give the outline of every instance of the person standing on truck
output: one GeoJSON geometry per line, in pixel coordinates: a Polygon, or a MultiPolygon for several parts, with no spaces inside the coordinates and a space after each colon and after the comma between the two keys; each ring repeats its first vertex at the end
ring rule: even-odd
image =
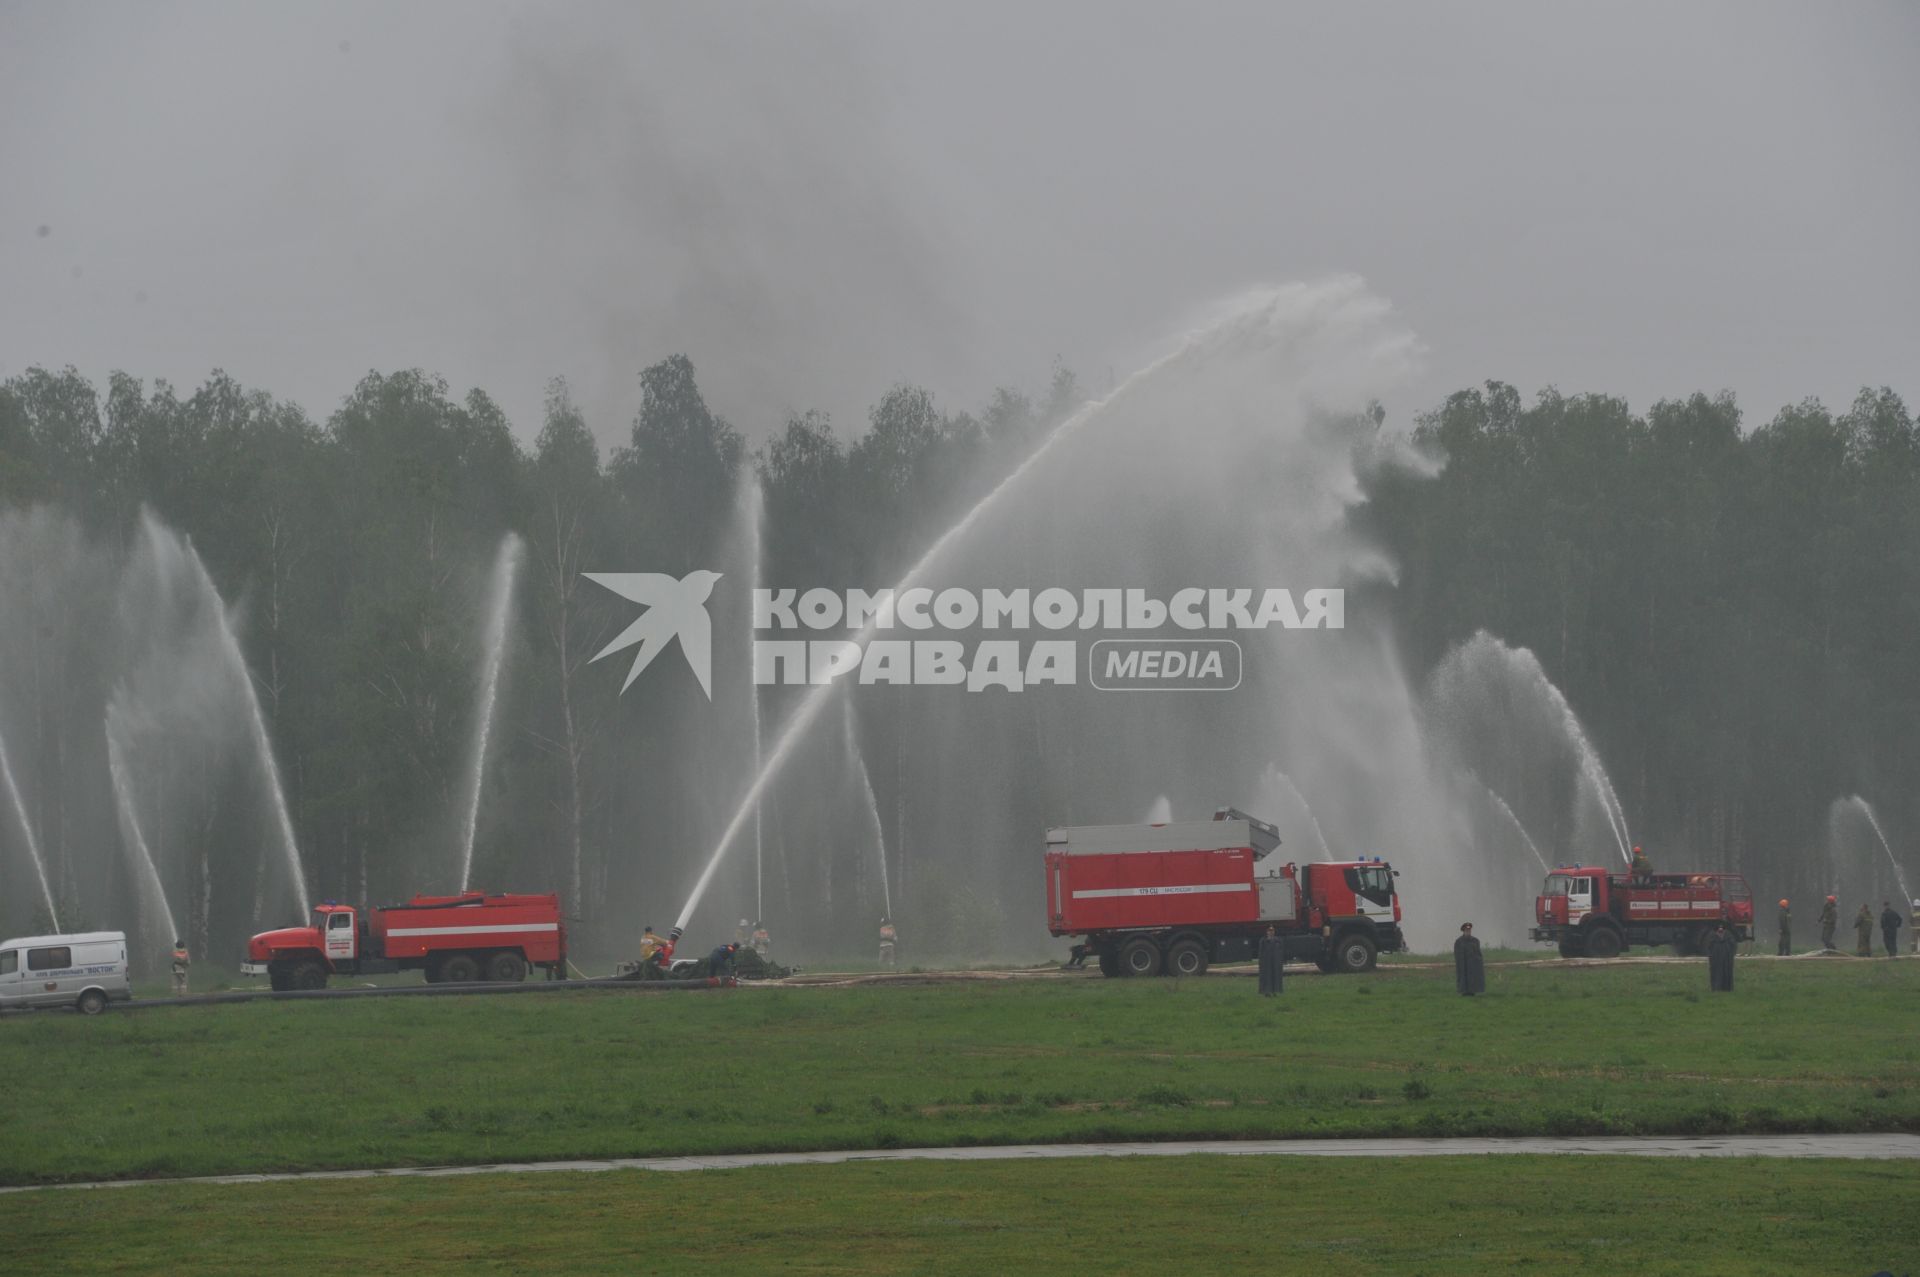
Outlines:
{"type": "Polygon", "coordinates": [[[1259,993],[1263,996],[1273,996],[1283,993],[1285,955],[1285,941],[1278,936],[1276,927],[1270,925],[1258,944],[1259,993]]]}
{"type": "Polygon", "coordinates": [[[1890,958],[1897,954],[1897,944],[1896,933],[1902,923],[1901,917],[1892,907],[1889,901],[1883,900],[1883,910],[1880,919],[1886,954],[1890,958]]]}
{"type": "Polygon", "coordinates": [[[1856,935],[1856,956],[1871,957],[1871,938],[1873,927],[1873,919],[1868,905],[1863,903],[1854,920],[1856,935]]]}
{"type": "Polygon", "coordinates": [[[1733,991],[1733,971],[1737,942],[1723,920],[1716,924],[1705,945],[1709,968],[1710,990],[1716,992],[1733,991]]]}
{"type": "Polygon", "coordinates": [[[1823,950],[1831,951],[1835,949],[1835,936],[1838,915],[1836,897],[1828,894],[1818,918],[1821,928],[1823,950]]]}
{"type": "Polygon", "coordinates": [[[882,966],[892,968],[897,965],[897,932],[889,917],[882,917],[879,933],[879,961],[882,966]]]}
{"type": "Polygon", "coordinates": [[[1461,934],[1454,944],[1454,954],[1457,992],[1463,996],[1473,996],[1485,992],[1484,962],[1481,943],[1473,934],[1473,924],[1469,922],[1461,925],[1461,934]]]}
{"type": "Polygon", "coordinates": [[[1648,885],[1651,881],[1653,871],[1651,863],[1640,846],[1636,845],[1632,850],[1630,870],[1633,881],[1638,885],[1648,885]]]}
{"type": "Polygon", "coordinates": [[[171,954],[171,970],[173,997],[185,997],[188,993],[188,979],[190,964],[189,952],[183,940],[176,938],[171,954]]]}
{"type": "Polygon", "coordinates": [[[1778,956],[1789,956],[1791,952],[1791,917],[1788,900],[1783,898],[1779,901],[1778,928],[1779,934],[1777,952],[1778,956]]]}

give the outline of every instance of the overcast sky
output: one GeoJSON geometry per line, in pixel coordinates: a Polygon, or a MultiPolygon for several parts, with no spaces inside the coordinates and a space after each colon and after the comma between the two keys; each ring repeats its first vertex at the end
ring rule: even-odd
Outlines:
{"type": "Polygon", "coordinates": [[[1696,389],[1735,389],[1753,425],[1808,394],[1842,406],[1863,382],[1920,394],[1920,4],[1848,4],[925,4],[643,5],[0,3],[0,375],[71,362],[98,380],[114,367],[191,388],[216,366],[326,416],[366,370],[419,366],[492,393],[531,438],[548,377],[566,375],[606,441],[624,437],[642,366],[679,350],[693,357],[712,403],[754,437],[797,408],[825,407],[848,429],[892,382],[928,384],[948,408],[977,408],[998,383],[1039,388],[1057,357],[1099,390],[1201,304],[1249,285],[1351,271],[1396,303],[1428,347],[1426,372],[1387,400],[1397,418],[1486,378],[1625,394],[1635,407],[1696,389]]]}

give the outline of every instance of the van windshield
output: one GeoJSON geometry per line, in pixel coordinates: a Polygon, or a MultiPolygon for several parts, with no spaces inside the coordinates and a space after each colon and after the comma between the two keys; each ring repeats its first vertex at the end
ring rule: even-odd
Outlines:
{"type": "Polygon", "coordinates": [[[0,953],[0,975],[13,974],[17,971],[18,956],[17,951],[8,950],[0,953]]]}

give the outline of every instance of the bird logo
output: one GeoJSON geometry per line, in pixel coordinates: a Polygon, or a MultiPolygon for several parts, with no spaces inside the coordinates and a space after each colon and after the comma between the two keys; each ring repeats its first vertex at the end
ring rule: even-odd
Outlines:
{"type": "Polygon", "coordinates": [[[668,643],[676,638],[705,695],[711,700],[711,623],[705,605],[721,573],[698,569],[679,579],[663,573],[583,573],[588,579],[629,600],[644,605],[647,610],[592,658],[593,662],[638,643],[638,650],[621,690],[623,694],[668,643]]]}

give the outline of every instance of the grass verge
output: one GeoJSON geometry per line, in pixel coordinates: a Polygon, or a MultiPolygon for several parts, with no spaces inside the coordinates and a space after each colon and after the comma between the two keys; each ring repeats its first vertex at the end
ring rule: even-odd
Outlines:
{"type": "Polygon", "coordinates": [[[90,1019],[51,1013],[0,1020],[0,1178],[13,1182],[684,1153],[1123,1139],[1920,1130],[1920,962],[1746,963],[1734,995],[1707,994],[1704,963],[1579,968],[1491,967],[1487,997],[1456,998],[1448,971],[1401,969],[1360,977],[1299,976],[1278,999],[1259,999],[1251,980],[1058,980],[645,995],[608,993],[170,1008],[90,1019]]]}

